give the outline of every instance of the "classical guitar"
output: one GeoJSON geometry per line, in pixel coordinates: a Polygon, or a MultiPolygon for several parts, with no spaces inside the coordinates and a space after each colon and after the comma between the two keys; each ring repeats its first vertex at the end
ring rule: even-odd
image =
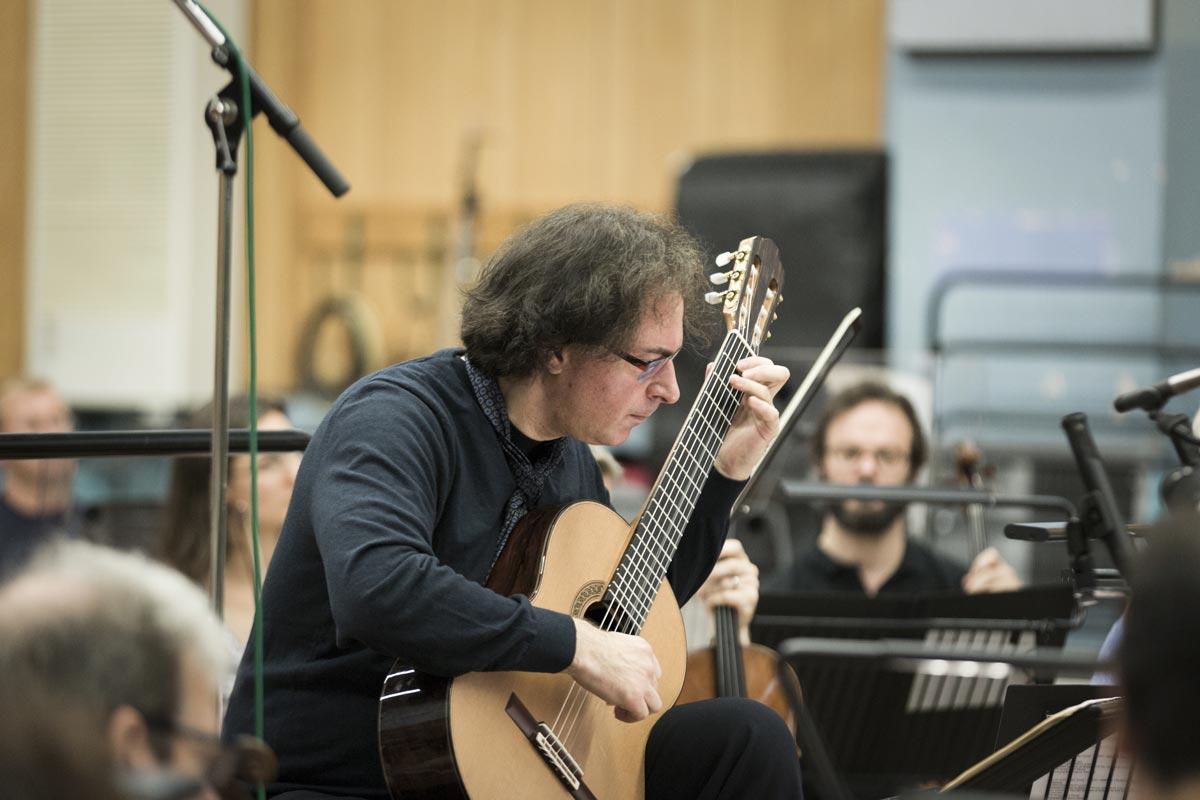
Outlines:
{"type": "MultiPolygon", "coordinates": [[[[601,503],[585,502],[531,512],[516,526],[485,584],[499,594],[526,594],[535,605],[590,620],[603,629],[638,634],[652,644],[663,671],[658,693],[669,709],[683,682],[686,650],[680,612],[664,576],[742,396],[728,385],[737,361],[756,353],[780,299],[783,277],[776,246],[768,238],[743,239],[737,251],[718,258],[718,265],[730,268],[711,277],[723,289],[707,294],[709,302],[722,304],[728,331],[699,394],[646,501],[632,525],[601,503]]],[[[644,751],[647,738],[660,713],[635,724],[616,721],[610,708],[563,673],[477,672],[449,680],[424,674],[398,659],[383,683],[379,712],[379,745],[384,774],[393,798],[641,798],[644,793],[644,751]]]]}

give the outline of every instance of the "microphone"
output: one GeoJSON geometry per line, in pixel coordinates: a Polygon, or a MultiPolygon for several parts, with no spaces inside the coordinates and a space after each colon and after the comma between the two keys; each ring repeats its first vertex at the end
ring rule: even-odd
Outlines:
{"type": "Polygon", "coordinates": [[[1137,408],[1149,411],[1157,411],[1173,396],[1185,393],[1200,386],[1200,368],[1196,368],[1172,376],[1150,387],[1122,394],[1114,400],[1115,411],[1122,413],[1137,408]]]}
{"type": "Polygon", "coordinates": [[[1088,535],[1101,540],[1107,547],[1117,568],[1127,581],[1132,577],[1134,552],[1125,523],[1117,507],[1114,493],[1088,424],[1087,415],[1077,411],[1062,418],[1062,426],[1086,491],[1093,497],[1094,502],[1089,510],[1085,503],[1083,517],[1084,531],[1088,535]]]}
{"type": "MultiPolygon", "coordinates": [[[[340,197],[349,190],[350,185],[302,126],[299,117],[278,98],[262,78],[247,62],[243,62],[249,79],[252,111],[264,113],[274,131],[287,142],[335,197],[340,197]]],[[[238,73],[228,51],[228,42],[219,27],[194,0],[173,0],[191,24],[212,47],[212,59],[231,74],[232,86],[237,85],[238,73]]]]}

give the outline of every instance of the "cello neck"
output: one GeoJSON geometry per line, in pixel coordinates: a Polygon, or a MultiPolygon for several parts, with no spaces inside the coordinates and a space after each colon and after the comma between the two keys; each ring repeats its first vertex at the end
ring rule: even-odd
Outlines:
{"type": "Polygon", "coordinates": [[[746,697],[747,693],[743,655],[738,636],[738,614],[733,606],[718,606],[714,608],[715,638],[714,650],[716,678],[716,694],[720,697],[746,697]]]}

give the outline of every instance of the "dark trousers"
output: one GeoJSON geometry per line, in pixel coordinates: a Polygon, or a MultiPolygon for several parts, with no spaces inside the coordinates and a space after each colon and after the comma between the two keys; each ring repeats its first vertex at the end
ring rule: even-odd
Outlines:
{"type": "MultiPolygon", "coordinates": [[[[792,734],[780,717],[767,707],[754,701],[734,698],[720,698],[677,706],[667,711],[653,728],[646,747],[646,800],[794,800],[802,797],[799,763],[792,734]]],[[[328,800],[334,796],[304,790],[277,795],[276,800],[328,800]]]]}
{"type": "Polygon", "coordinates": [[[648,800],[732,800],[736,798],[802,798],[800,771],[794,738],[782,719],[771,709],[755,701],[735,698],[720,698],[676,706],[666,712],[652,730],[646,749],[646,795],[648,800]]]}

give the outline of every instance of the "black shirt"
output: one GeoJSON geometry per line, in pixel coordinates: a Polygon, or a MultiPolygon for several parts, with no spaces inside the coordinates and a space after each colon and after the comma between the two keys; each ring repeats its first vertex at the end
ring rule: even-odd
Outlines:
{"type": "MultiPolygon", "coordinates": [[[[941,591],[962,591],[961,583],[967,568],[908,537],[902,561],[897,569],[880,588],[879,594],[913,594],[941,591]]],[[[785,580],[774,582],[773,589],[799,592],[854,592],[865,594],[857,566],[840,563],[829,557],[815,543],[798,556],[785,580]]]]}
{"type": "MultiPolygon", "coordinates": [[[[533,606],[525,596],[505,597],[482,586],[496,553],[497,535],[515,483],[496,435],[474,397],[459,351],[443,350],[428,357],[388,367],[357,382],[338,399],[314,435],[302,461],[287,517],[265,581],[263,594],[265,737],[279,758],[279,778],[270,792],[301,789],[387,799],[377,746],[377,706],[384,677],[397,656],[426,672],[448,677],[479,670],[561,671],[574,659],[575,631],[570,616],[533,606]]],[[[681,604],[701,585],[716,559],[725,535],[729,511],[742,484],[711,474],[667,575],[681,604]]],[[[586,445],[571,440],[560,466],[547,479],[538,505],[558,505],[585,499],[609,502],[598,467],[586,445]]],[[[225,736],[253,731],[253,646],[246,647],[225,720],[225,736]]]]}

